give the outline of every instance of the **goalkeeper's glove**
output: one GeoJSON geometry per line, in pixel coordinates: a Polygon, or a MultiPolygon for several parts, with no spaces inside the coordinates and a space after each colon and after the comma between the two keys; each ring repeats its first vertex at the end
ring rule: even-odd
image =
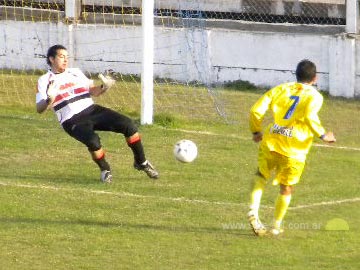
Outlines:
{"type": "Polygon", "coordinates": [[[46,101],[48,104],[52,104],[55,99],[55,98],[57,94],[57,90],[55,86],[54,81],[50,81],[47,86],[47,90],[46,91],[47,97],[46,101]]]}
{"type": "Polygon", "coordinates": [[[105,91],[109,89],[115,84],[115,80],[114,79],[113,80],[111,76],[107,75],[104,76],[104,75],[100,73],[98,76],[99,78],[102,82],[101,88],[105,91]]]}

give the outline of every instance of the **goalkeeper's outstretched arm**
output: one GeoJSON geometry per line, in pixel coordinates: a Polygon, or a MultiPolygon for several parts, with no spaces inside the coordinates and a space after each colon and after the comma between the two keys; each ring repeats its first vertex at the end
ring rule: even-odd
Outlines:
{"type": "Polygon", "coordinates": [[[41,100],[37,103],[36,104],[36,108],[38,113],[42,113],[48,109],[50,107],[51,103],[50,104],[48,100],[43,100],[45,99],[41,100]]]}
{"type": "Polygon", "coordinates": [[[47,86],[46,93],[47,97],[46,99],[42,99],[38,102],[36,104],[36,108],[38,113],[41,113],[47,110],[51,105],[54,101],[56,96],[57,90],[54,84],[54,81],[50,81],[47,86]]]}
{"type": "Polygon", "coordinates": [[[91,95],[95,96],[95,97],[100,95],[107,91],[109,89],[115,84],[115,80],[113,79],[109,76],[104,76],[103,74],[99,74],[99,78],[102,82],[103,83],[99,86],[91,86],[89,90],[91,95]]]}
{"type": "Polygon", "coordinates": [[[96,97],[99,96],[105,92],[105,91],[102,86],[103,85],[98,85],[100,86],[91,86],[89,89],[89,91],[91,95],[96,97]]]}

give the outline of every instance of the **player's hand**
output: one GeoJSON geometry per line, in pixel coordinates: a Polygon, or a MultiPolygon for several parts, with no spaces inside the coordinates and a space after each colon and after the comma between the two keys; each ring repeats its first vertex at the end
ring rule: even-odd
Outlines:
{"type": "Polygon", "coordinates": [[[52,101],[54,101],[57,94],[57,89],[54,83],[54,81],[50,81],[47,86],[46,95],[47,93],[47,103],[50,104],[54,102],[52,101]]]}
{"type": "Polygon", "coordinates": [[[100,73],[98,76],[99,78],[102,82],[102,89],[105,91],[111,88],[115,83],[115,81],[111,76],[107,75],[104,76],[104,75],[100,73]]]}
{"type": "Polygon", "coordinates": [[[326,142],[331,143],[336,142],[336,139],[333,133],[334,132],[327,132],[323,135],[322,135],[321,139],[326,142]]]}
{"type": "Polygon", "coordinates": [[[253,141],[257,143],[261,141],[263,136],[262,132],[255,132],[257,133],[253,133],[253,141]]]}

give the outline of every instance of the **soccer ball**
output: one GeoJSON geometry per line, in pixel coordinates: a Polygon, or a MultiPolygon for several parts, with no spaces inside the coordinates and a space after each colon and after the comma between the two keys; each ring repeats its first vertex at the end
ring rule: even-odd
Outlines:
{"type": "Polygon", "coordinates": [[[173,151],[174,155],[177,160],[182,162],[187,163],[194,161],[197,156],[198,153],[196,144],[193,141],[184,139],[179,141],[174,145],[174,149],[173,151]]]}

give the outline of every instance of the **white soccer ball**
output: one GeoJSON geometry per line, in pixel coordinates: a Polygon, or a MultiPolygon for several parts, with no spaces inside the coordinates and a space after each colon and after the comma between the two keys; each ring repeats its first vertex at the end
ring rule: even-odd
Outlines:
{"type": "Polygon", "coordinates": [[[174,145],[174,150],[173,150],[175,158],[179,161],[187,163],[194,161],[197,156],[198,152],[196,144],[193,141],[184,139],[179,141],[174,145]]]}

